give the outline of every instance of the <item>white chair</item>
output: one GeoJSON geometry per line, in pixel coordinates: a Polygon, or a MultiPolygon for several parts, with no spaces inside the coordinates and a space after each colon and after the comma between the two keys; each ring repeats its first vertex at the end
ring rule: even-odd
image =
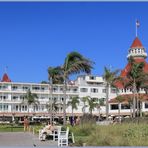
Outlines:
{"type": "Polygon", "coordinates": [[[61,126],[56,126],[52,134],[49,134],[53,136],[53,141],[54,141],[58,140],[58,136],[61,131],[61,126]]]}
{"type": "Polygon", "coordinates": [[[68,126],[66,131],[60,131],[58,135],[58,146],[68,146],[68,136],[69,132],[69,128],[68,126]]]}
{"type": "Polygon", "coordinates": [[[45,140],[46,138],[46,134],[44,134],[42,133],[42,129],[40,129],[39,132],[39,140],[45,140]]]}

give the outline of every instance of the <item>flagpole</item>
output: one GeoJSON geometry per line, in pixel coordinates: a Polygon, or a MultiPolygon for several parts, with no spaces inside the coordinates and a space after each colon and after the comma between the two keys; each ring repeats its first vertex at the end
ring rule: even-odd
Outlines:
{"type": "Polygon", "coordinates": [[[136,22],[136,38],[138,36],[137,31],[137,19],[136,22]]]}

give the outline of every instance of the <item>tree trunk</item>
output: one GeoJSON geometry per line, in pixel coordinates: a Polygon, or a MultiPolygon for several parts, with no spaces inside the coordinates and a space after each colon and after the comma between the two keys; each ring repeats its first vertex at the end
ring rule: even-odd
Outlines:
{"type": "Polygon", "coordinates": [[[108,120],[109,112],[109,105],[108,101],[109,97],[109,84],[107,84],[106,87],[106,120],[108,120]]]}
{"type": "Polygon", "coordinates": [[[85,114],[85,107],[86,105],[84,101],[84,105],[83,114],[85,114]]]}
{"type": "Polygon", "coordinates": [[[28,118],[29,116],[29,107],[30,105],[28,103],[28,118]]]}
{"type": "Polygon", "coordinates": [[[101,116],[101,112],[100,114],[101,110],[101,107],[99,107],[99,120],[101,116]]]}
{"type": "Polygon", "coordinates": [[[132,106],[130,102],[129,106],[130,104],[130,116],[132,119],[132,106]]]}
{"type": "Polygon", "coordinates": [[[66,82],[66,78],[64,76],[64,91],[63,89],[64,93],[63,108],[63,124],[65,127],[66,123],[66,92],[67,88],[66,90],[67,85],[66,82]]]}
{"type": "Polygon", "coordinates": [[[137,92],[136,97],[136,99],[137,111],[136,113],[138,114],[136,114],[138,118],[140,114],[139,99],[139,96],[137,92]]]}
{"type": "Polygon", "coordinates": [[[118,117],[120,117],[120,101],[118,104],[118,117]]]}
{"type": "Polygon", "coordinates": [[[50,97],[50,124],[52,124],[53,119],[52,118],[53,112],[52,114],[52,110],[53,96],[53,82],[51,77],[51,84],[50,97]]]}
{"type": "Polygon", "coordinates": [[[140,117],[142,117],[142,102],[140,100],[140,117]]]}
{"type": "Polygon", "coordinates": [[[72,109],[72,127],[74,124],[74,119],[73,108],[72,109]]]}
{"type": "Polygon", "coordinates": [[[136,116],[135,112],[136,114],[136,97],[135,99],[136,91],[136,85],[135,80],[134,78],[133,89],[133,118],[137,117],[136,116]]]}

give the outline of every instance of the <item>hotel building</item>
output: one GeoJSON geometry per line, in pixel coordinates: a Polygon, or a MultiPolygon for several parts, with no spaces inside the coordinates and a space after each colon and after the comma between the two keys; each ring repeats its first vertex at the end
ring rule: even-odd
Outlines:
{"type": "MultiPolygon", "coordinates": [[[[22,117],[28,114],[28,108],[27,104],[23,103],[24,96],[29,88],[33,94],[34,92],[39,97],[37,98],[40,103],[37,105],[32,105],[29,109],[29,116],[48,116],[50,115],[46,106],[49,102],[51,97],[51,87],[49,84],[33,83],[26,83],[12,82],[7,74],[5,73],[2,78],[0,85],[0,119],[2,120],[3,117],[22,117]]],[[[66,93],[67,95],[66,102],[69,102],[70,97],[75,96],[79,96],[79,101],[78,109],[74,111],[75,116],[80,116],[83,114],[82,109],[84,105],[82,98],[88,96],[92,98],[96,98],[100,99],[102,98],[106,98],[106,90],[105,86],[106,82],[104,81],[102,77],[90,75],[81,75],[83,76],[78,76],[76,80],[68,84],[66,93]]],[[[127,59],[132,56],[138,64],[140,61],[145,63],[144,71],[148,73],[148,65],[145,60],[147,54],[145,49],[139,39],[136,37],[131,46],[128,54],[127,59]]],[[[130,109],[128,104],[122,104],[118,105],[114,98],[117,96],[116,89],[111,87],[109,90],[109,115],[117,115],[120,107],[122,115],[130,115],[130,109]]],[[[52,95],[54,99],[59,105],[56,116],[63,116],[63,110],[62,105],[64,96],[63,93],[63,85],[55,84],[57,85],[53,85],[53,90],[52,95]]],[[[128,89],[124,90],[122,85],[120,83],[119,86],[120,90],[118,95],[132,94],[132,90],[128,89]]],[[[148,105],[147,100],[148,102],[147,96],[142,103],[142,111],[144,112],[148,111],[148,105]]],[[[130,69],[129,62],[126,67],[122,70],[121,75],[122,77],[126,76],[129,69],[130,69]]],[[[66,108],[67,116],[71,116],[71,107],[69,106],[66,108]]],[[[102,106],[100,111],[103,116],[105,116],[105,106],[102,106]]],[[[99,116],[99,111],[96,107],[93,111],[93,114],[99,116]]],[[[141,88],[141,93],[146,93],[141,88]]],[[[89,112],[88,106],[85,112],[89,112]]]]}

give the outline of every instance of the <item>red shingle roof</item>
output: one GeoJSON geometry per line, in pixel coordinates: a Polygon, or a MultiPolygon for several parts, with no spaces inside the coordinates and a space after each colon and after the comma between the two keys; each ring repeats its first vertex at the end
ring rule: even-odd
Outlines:
{"type": "Polygon", "coordinates": [[[5,73],[3,76],[3,77],[1,81],[2,82],[11,82],[11,81],[7,74],[5,73]]]}
{"type": "Polygon", "coordinates": [[[131,46],[131,48],[135,48],[138,47],[139,48],[143,48],[143,46],[141,42],[138,37],[136,37],[131,46]]]}
{"type": "MultiPolygon", "coordinates": [[[[120,95],[123,99],[124,100],[123,103],[128,103],[129,99],[130,100],[132,101],[133,97],[133,94],[123,94],[125,95],[120,95]]],[[[139,94],[139,97],[138,98],[142,101],[148,101],[148,94],[139,94]]],[[[118,103],[118,100],[117,102],[116,97],[114,98],[110,100],[109,99],[109,103],[118,103]]]]}

